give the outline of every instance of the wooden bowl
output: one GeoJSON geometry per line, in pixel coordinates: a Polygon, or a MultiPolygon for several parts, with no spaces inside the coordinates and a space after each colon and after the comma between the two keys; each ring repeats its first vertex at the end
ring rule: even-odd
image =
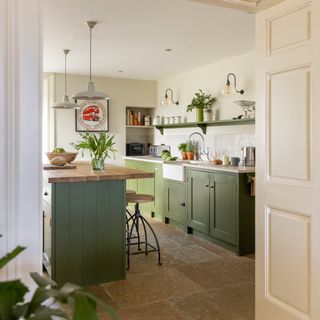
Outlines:
{"type": "Polygon", "coordinates": [[[75,160],[76,156],[77,156],[78,152],[71,152],[57,153],[47,152],[46,154],[49,160],[49,161],[54,158],[57,157],[61,157],[65,158],[66,162],[69,163],[70,163],[75,160]]]}

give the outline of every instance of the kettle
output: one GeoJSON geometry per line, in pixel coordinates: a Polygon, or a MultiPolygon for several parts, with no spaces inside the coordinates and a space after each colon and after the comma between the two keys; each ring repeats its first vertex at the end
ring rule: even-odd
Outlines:
{"type": "Polygon", "coordinates": [[[246,166],[255,166],[255,147],[251,146],[247,147],[243,147],[242,149],[243,153],[243,165],[246,166]]]}

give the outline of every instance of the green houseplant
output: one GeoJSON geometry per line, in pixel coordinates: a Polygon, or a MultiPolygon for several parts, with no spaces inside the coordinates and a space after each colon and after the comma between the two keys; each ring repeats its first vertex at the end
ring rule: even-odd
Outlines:
{"type": "Polygon", "coordinates": [[[190,112],[196,109],[197,115],[197,122],[203,122],[203,113],[204,109],[211,109],[214,104],[216,103],[217,99],[211,95],[206,93],[200,89],[195,94],[195,95],[192,100],[190,105],[187,106],[187,112],[190,112]]]}
{"type": "Polygon", "coordinates": [[[186,149],[187,151],[187,143],[180,143],[178,147],[178,150],[181,152],[182,160],[187,160],[186,149]]]}
{"type": "Polygon", "coordinates": [[[118,150],[114,149],[115,142],[113,140],[114,136],[108,136],[105,132],[101,132],[97,135],[90,133],[80,134],[83,140],[76,144],[72,144],[78,151],[82,150],[82,155],[85,149],[90,152],[92,163],[92,169],[102,171],[104,170],[104,162],[107,157],[110,158],[109,154],[110,152],[114,154],[118,150]]]}
{"type": "MultiPolygon", "coordinates": [[[[37,273],[30,273],[32,278],[38,286],[29,302],[25,302],[24,298],[29,289],[19,280],[13,280],[0,282],[0,320],[46,320],[61,319],[84,320],[100,320],[96,310],[98,306],[108,314],[112,320],[120,320],[113,308],[96,298],[89,292],[84,289],[72,284],[67,283],[61,288],[57,290],[55,282],[37,273]]],[[[19,246],[11,252],[0,259],[0,270],[6,265],[26,248],[19,246]]]]}
{"type": "Polygon", "coordinates": [[[195,141],[188,141],[187,143],[186,150],[186,154],[187,160],[194,160],[194,155],[196,150],[196,146],[194,142],[195,141]]]}

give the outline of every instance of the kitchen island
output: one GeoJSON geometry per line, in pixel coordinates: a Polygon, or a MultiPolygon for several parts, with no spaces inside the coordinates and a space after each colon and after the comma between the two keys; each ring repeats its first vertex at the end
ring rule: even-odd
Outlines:
{"type": "Polygon", "coordinates": [[[51,265],[51,276],[60,286],[67,282],[72,282],[82,286],[86,286],[124,279],[126,274],[125,253],[125,207],[126,179],[138,179],[151,178],[155,175],[149,172],[114,166],[107,165],[105,171],[101,172],[92,171],[89,163],[76,163],[77,169],[49,170],[44,170],[44,253],[51,265]]]}

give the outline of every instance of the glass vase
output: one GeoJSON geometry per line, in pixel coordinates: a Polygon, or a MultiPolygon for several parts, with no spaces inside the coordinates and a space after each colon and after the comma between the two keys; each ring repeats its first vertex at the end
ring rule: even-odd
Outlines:
{"type": "Polygon", "coordinates": [[[199,122],[203,122],[203,109],[201,108],[197,108],[196,111],[196,118],[197,120],[195,121],[199,122]]]}
{"type": "Polygon", "coordinates": [[[92,161],[91,166],[92,164],[92,170],[103,171],[104,171],[105,167],[104,160],[104,158],[98,157],[92,157],[92,161]]]}

